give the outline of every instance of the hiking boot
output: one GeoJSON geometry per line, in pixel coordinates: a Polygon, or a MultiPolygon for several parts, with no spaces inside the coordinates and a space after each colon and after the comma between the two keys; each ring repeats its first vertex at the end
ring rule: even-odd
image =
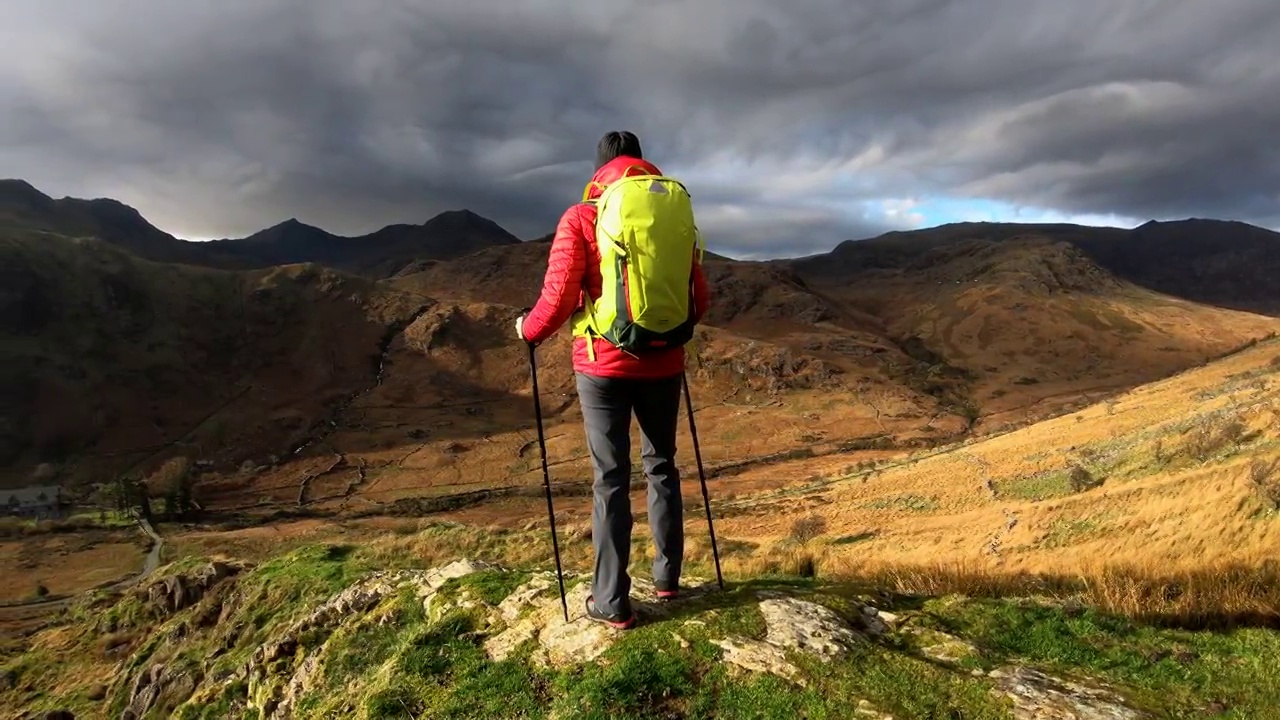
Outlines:
{"type": "Polygon", "coordinates": [[[636,617],[634,611],[628,616],[624,616],[616,614],[607,615],[598,611],[595,606],[593,596],[586,597],[586,613],[589,619],[604,623],[615,629],[624,630],[634,627],[636,621],[636,617]]]}
{"type": "Polygon", "coordinates": [[[671,584],[655,582],[655,596],[660,601],[666,601],[675,600],[679,594],[679,588],[678,584],[671,584]]]}

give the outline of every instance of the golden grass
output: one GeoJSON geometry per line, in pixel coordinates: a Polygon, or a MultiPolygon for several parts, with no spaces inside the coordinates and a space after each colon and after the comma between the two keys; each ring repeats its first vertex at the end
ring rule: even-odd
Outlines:
{"type": "MultiPolygon", "coordinates": [[[[1280,374],[1272,363],[1278,344],[1269,341],[1241,354],[1119,396],[1077,412],[1002,435],[884,463],[875,474],[819,461],[807,463],[808,470],[829,473],[827,482],[768,496],[742,497],[726,505],[717,526],[724,536],[770,543],[785,543],[796,521],[818,513],[825,521],[827,542],[852,535],[865,539],[832,551],[908,566],[962,562],[991,562],[1007,572],[1073,572],[1083,558],[1106,556],[1134,564],[1229,564],[1280,554],[1280,516],[1271,497],[1276,480],[1256,478],[1280,464],[1280,374]],[[923,498],[930,502],[904,502],[902,498],[923,498]]],[[[755,473],[746,473],[738,480],[750,483],[755,473]]]]}
{"type": "MultiPolygon", "coordinates": [[[[972,560],[911,564],[876,561],[860,562],[824,548],[776,547],[744,557],[732,557],[722,564],[727,576],[740,579],[782,575],[817,579],[823,583],[852,584],[875,592],[922,597],[959,596],[997,598],[1038,598],[1052,602],[1085,605],[1146,623],[1191,629],[1219,629],[1240,626],[1280,627],[1280,563],[1273,558],[1259,558],[1254,562],[1170,568],[1158,563],[1097,563],[1074,572],[1012,572],[989,563],[972,560]]],[[[693,558],[696,563],[709,564],[710,556],[693,558]]]]}

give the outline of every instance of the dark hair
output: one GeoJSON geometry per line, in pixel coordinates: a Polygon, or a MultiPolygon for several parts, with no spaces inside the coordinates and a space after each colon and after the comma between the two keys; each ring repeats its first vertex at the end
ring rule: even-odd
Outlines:
{"type": "Polygon", "coordinates": [[[627,156],[639,159],[643,158],[640,142],[636,135],[629,131],[612,131],[605,134],[599,142],[597,147],[596,166],[597,170],[609,162],[621,156],[627,156]]]}

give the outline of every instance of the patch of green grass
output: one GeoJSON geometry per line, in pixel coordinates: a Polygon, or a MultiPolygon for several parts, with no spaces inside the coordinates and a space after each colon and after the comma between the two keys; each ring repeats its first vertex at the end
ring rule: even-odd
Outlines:
{"type": "Polygon", "coordinates": [[[739,590],[728,598],[722,599],[724,607],[707,611],[704,621],[706,626],[689,626],[685,631],[691,638],[700,634],[703,638],[722,637],[731,634],[753,639],[762,639],[766,636],[767,628],[764,618],[755,602],[751,602],[751,595],[744,590],[739,590]]]}
{"type": "Polygon", "coordinates": [[[466,588],[475,597],[490,605],[498,605],[514,591],[529,580],[532,574],[524,571],[510,571],[494,569],[487,569],[447,581],[440,591],[445,593],[459,591],[466,588]]]}
{"type": "Polygon", "coordinates": [[[683,652],[666,628],[651,626],[633,631],[615,645],[600,660],[561,674],[553,684],[557,715],[588,720],[610,720],[614,718],[658,718],[681,717],[684,701],[695,694],[698,685],[696,659],[689,653],[683,652]]]}
{"type": "MultiPolygon", "coordinates": [[[[991,682],[936,666],[928,661],[880,645],[867,643],[855,646],[848,657],[837,662],[823,663],[815,658],[803,658],[799,664],[818,678],[824,696],[848,699],[859,698],[868,700],[878,709],[898,717],[923,718],[1009,718],[1007,703],[991,694],[991,682]]],[[[843,714],[832,714],[836,717],[848,716],[843,714]]]]}
{"type": "Polygon", "coordinates": [[[723,666],[713,668],[705,678],[697,693],[689,702],[686,718],[757,718],[761,720],[791,720],[797,718],[842,717],[828,714],[828,700],[815,688],[802,689],[778,677],[758,674],[734,679],[723,666]]]}
{"type": "Polygon", "coordinates": [[[863,508],[882,510],[900,510],[912,512],[930,512],[938,510],[940,505],[934,498],[911,494],[906,494],[892,497],[879,499],[863,504],[863,508]]]}
{"type": "Polygon", "coordinates": [[[1194,717],[1210,702],[1220,702],[1230,708],[1229,718],[1267,718],[1280,704],[1280,684],[1274,683],[1274,659],[1280,656],[1280,634],[1269,630],[1245,629],[1222,633],[1164,630],[1141,626],[1094,610],[1073,610],[992,600],[957,602],[938,612],[950,630],[974,640],[989,652],[1006,659],[1019,658],[1061,674],[1090,673],[1128,687],[1137,703],[1162,717],[1194,717]]]}
{"type": "Polygon", "coordinates": [[[1067,496],[1073,493],[1069,470],[1064,469],[1034,475],[996,480],[994,484],[997,496],[1035,502],[1067,496]]]}
{"type": "Polygon", "coordinates": [[[435,718],[508,717],[545,717],[548,699],[546,690],[547,677],[530,668],[525,658],[519,656],[497,663],[488,660],[475,632],[475,619],[466,613],[452,613],[413,639],[394,663],[395,672],[385,686],[370,694],[362,703],[369,718],[430,717],[435,718]]]}
{"type": "Polygon", "coordinates": [[[1101,526],[1099,519],[1090,517],[1072,519],[1060,518],[1055,520],[1049,528],[1043,540],[1044,548],[1057,548],[1069,546],[1083,537],[1097,532],[1101,526]]]}
{"type": "Polygon", "coordinates": [[[241,592],[249,597],[250,619],[255,627],[262,628],[286,615],[303,610],[332,595],[355,582],[368,568],[354,556],[354,546],[338,545],[321,545],[304,547],[260,565],[240,579],[241,592]]]}

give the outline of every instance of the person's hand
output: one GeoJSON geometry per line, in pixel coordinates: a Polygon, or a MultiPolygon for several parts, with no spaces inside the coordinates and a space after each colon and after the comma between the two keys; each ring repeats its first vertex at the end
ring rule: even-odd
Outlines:
{"type": "Polygon", "coordinates": [[[523,324],[525,316],[522,314],[517,317],[515,321],[516,335],[521,340],[527,342],[523,334],[523,324]]]}

